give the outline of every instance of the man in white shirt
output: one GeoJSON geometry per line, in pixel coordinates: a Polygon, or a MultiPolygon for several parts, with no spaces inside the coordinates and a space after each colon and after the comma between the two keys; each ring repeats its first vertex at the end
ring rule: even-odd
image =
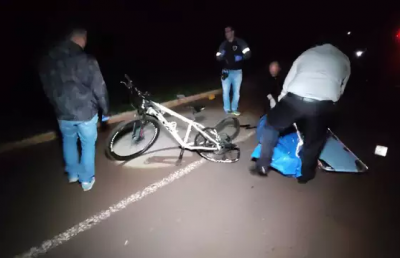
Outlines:
{"type": "Polygon", "coordinates": [[[264,130],[262,138],[262,149],[260,158],[257,162],[255,167],[251,168],[251,172],[263,175],[267,175],[274,149],[278,141],[279,133],[289,127],[294,123],[299,121],[303,123],[304,144],[301,157],[302,161],[302,176],[298,178],[298,183],[306,183],[315,177],[315,171],[319,156],[325,143],[328,126],[328,122],[335,105],[343,93],[350,76],[350,62],[348,57],[336,47],[330,44],[324,44],[309,49],[302,53],[294,62],[285,80],[281,94],[278,99],[279,101],[275,107],[270,111],[264,130]]]}

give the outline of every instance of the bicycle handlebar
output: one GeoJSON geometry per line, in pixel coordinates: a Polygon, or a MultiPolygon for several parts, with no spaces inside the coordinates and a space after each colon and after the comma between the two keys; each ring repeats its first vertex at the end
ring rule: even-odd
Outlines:
{"type": "Polygon", "coordinates": [[[132,81],[128,75],[126,74],[125,73],[126,82],[124,81],[120,81],[120,83],[125,85],[131,92],[132,93],[133,93],[132,90],[135,90],[139,97],[144,98],[149,97],[150,95],[150,93],[146,91],[147,92],[142,92],[137,88],[134,86],[132,81]]]}

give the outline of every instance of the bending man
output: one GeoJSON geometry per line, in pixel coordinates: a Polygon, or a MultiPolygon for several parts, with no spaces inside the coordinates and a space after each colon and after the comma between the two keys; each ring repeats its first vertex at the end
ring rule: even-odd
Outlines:
{"type": "Polygon", "coordinates": [[[263,175],[267,175],[274,149],[278,141],[279,133],[299,120],[303,121],[304,144],[301,156],[302,162],[302,176],[298,178],[298,183],[306,183],[315,177],[315,170],[317,166],[318,159],[325,143],[328,126],[328,121],[336,103],[340,98],[344,91],[350,75],[350,62],[348,57],[336,47],[330,44],[324,44],[309,49],[301,54],[294,62],[285,80],[282,91],[277,104],[269,113],[262,137],[262,147],[260,159],[257,161],[256,166],[251,168],[251,172],[263,175]]]}

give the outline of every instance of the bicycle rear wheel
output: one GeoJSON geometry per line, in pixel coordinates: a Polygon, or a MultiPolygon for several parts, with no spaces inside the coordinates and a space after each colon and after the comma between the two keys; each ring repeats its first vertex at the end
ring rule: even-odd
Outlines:
{"type": "Polygon", "coordinates": [[[114,129],[110,134],[107,143],[106,152],[107,156],[115,160],[121,161],[125,161],[133,159],[140,156],[150,148],[156,141],[159,135],[160,131],[160,127],[157,120],[154,117],[147,116],[143,119],[130,121],[122,123],[118,125],[114,129]],[[140,131],[134,133],[134,129],[140,131]]]}
{"type": "MultiPolygon", "coordinates": [[[[220,163],[234,163],[240,160],[240,148],[233,144],[231,138],[225,133],[218,133],[218,137],[215,136],[216,129],[212,128],[204,128],[203,131],[206,134],[211,138],[214,139],[218,138],[218,142],[220,143],[221,149],[217,151],[216,149],[215,151],[197,150],[199,155],[209,161],[220,163]]],[[[209,140],[204,136],[200,133],[196,135],[194,142],[196,146],[200,146],[205,147],[212,148],[216,147],[216,144],[209,140]]]]}

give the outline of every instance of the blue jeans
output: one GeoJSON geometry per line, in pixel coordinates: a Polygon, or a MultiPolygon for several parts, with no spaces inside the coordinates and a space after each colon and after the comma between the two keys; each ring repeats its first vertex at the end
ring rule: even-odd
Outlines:
{"type": "Polygon", "coordinates": [[[227,78],[224,80],[220,80],[222,81],[223,95],[224,108],[225,112],[233,111],[237,111],[239,102],[240,94],[240,90],[242,79],[242,70],[229,70],[229,74],[227,78]],[[230,100],[230,92],[231,86],[232,85],[233,94],[232,103],[230,100]]]}
{"type": "Polygon", "coordinates": [[[91,182],[91,181],[95,174],[95,145],[97,138],[97,129],[98,115],[95,115],[90,121],[74,121],[58,120],[63,142],[63,150],[64,160],[66,165],[65,170],[68,174],[70,178],[78,177],[80,182],[91,182]],[[77,145],[78,135],[80,140],[82,150],[80,158],[77,145]]]}

